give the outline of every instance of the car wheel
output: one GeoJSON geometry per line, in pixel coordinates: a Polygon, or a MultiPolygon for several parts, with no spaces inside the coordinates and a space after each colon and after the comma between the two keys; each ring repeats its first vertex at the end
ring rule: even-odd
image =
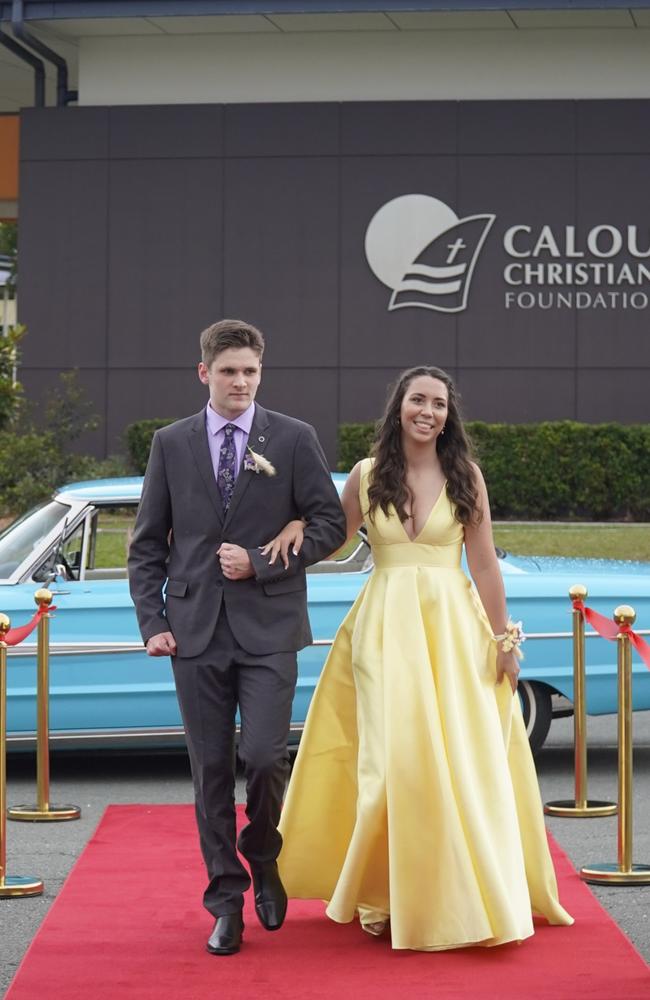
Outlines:
{"type": "Polygon", "coordinates": [[[542,746],[548,733],[552,718],[552,710],[551,691],[546,686],[525,680],[519,680],[518,690],[521,703],[524,721],[532,752],[536,753],[542,746]]]}

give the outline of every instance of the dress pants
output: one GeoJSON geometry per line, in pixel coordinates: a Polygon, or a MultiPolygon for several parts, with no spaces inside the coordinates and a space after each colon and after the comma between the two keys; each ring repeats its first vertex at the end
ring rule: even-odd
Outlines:
{"type": "Polygon", "coordinates": [[[297,653],[284,652],[259,656],[248,653],[236,642],[223,607],[213,637],[206,650],[195,658],[172,658],[177,695],[185,728],[193,780],[198,831],[209,880],[204,896],[204,905],[215,917],[239,911],[243,906],[243,893],[250,887],[250,878],[237,853],[237,847],[253,867],[260,867],[276,860],[283,842],[277,828],[289,767],[287,744],[297,673],[297,653]],[[241,730],[238,753],[245,770],[247,799],[246,814],[249,821],[237,841],[235,809],[235,714],[239,705],[241,730]]]}

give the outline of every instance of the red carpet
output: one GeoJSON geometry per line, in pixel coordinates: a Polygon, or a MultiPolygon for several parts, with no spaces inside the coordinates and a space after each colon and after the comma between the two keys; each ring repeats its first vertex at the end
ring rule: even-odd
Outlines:
{"type": "Polygon", "coordinates": [[[432,953],[392,952],[386,940],[369,938],[357,925],[336,925],[324,916],[322,902],[292,901],[284,929],[271,935],[258,925],[249,898],[244,945],[238,956],[212,957],[203,949],[213,921],[200,904],[204,875],[199,854],[192,806],[109,806],[97,830],[49,912],[6,995],[6,1000],[40,1000],[49,995],[61,1000],[270,1000],[285,996],[303,1000],[338,998],[369,1000],[435,998],[439,1000],[581,1000],[649,1000],[650,970],[575,873],[565,855],[554,845],[562,902],[577,920],[571,928],[550,928],[540,921],[536,935],[523,944],[432,953]]]}

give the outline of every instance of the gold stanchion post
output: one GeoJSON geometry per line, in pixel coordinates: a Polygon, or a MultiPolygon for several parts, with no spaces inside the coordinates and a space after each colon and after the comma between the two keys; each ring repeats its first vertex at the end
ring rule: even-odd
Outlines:
{"type": "MultiPolygon", "coordinates": [[[[617,635],[618,657],[618,772],[619,802],[618,825],[618,863],[605,863],[582,868],[580,875],[587,882],[599,884],[603,883],[623,885],[633,885],[650,884],[650,865],[633,865],[633,783],[632,779],[633,763],[632,720],[632,665],[630,640],[626,632],[621,632],[617,635]]],[[[615,608],[614,619],[618,626],[633,624],[636,617],[634,609],[626,605],[615,608]]]]}
{"type": "MultiPolygon", "coordinates": [[[[80,808],[73,805],[51,805],[49,800],[49,615],[46,611],[40,619],[38,627],[37,664],[37,804],[12,806],[6,815],[13,820],[44,822],[73,820],[80,818],[80,808]]],[[[49,590],[43,588],[36,591],[35,600],[39,607],[49,608],[53,595],[49,590]]]]}
{"type": "Polygon", "coordinates": [[[3,639],[10,627],[10,619],[5,615],[0,613],[0,898],[31,896],[43,894],[44,886],[41,880],[33,877],[19,876],[7,876],[6,871],[6,743],[7,721],[7,647],[3,639]]]}
{"type": "MultiPolygon", "coordinates": [[[[573,636],[574,721],[574,758],[575,796],[574,800],[558,800],[545,804],[544,812],[551,816],[583,818],[614,815],[617,811],[617,804],[605,801],[589,800],[587,790],[586,695],[585,652],[584,619],[582,613],[574,608],[572,614],[573,636]]],[[[580,584],[570,587],[569,596],[572,602],[579,600],[583,602],[587,596],[587,588],[580,584]]]]}

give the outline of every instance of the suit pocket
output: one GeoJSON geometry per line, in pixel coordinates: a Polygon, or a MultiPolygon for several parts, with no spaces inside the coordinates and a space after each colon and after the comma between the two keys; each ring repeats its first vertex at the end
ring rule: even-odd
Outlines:
{"type": "Polygon", "coordinates": [[[306,582],[304,576],[293,576],[262,584],[264,592],[267,596],[281,595],[282,594],[304,592],[306,589],[306,582]]]}
{"type": "Polygon", "coordinates": [[[188,588],[187,582],[183,582],[181,581],[168,579],[166,587],[166,596],[178,597],[181,598],[186,596],[188,588]]]}

